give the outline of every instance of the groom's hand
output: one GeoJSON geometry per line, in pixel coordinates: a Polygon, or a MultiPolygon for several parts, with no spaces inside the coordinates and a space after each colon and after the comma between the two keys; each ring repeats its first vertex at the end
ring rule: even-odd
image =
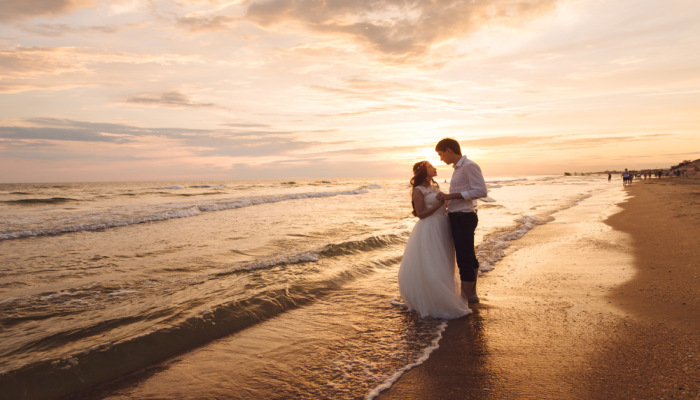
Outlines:
{"type": "Polygon", "coordinates": [[[436,195],[436,198],[441,201],[443,200],[448,201],[452,199],[457,199],[462,197],[462,195],[458,193],[452,194],[446,194],[441,192],[436,195]]]}

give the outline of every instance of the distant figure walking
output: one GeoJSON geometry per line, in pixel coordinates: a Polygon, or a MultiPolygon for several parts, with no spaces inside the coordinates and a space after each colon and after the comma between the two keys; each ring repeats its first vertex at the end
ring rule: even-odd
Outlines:
{"type": "Polygon", "coordinates": [[[625,186],[629,184],[631,184],[631,176],[630,172],[626,169],[625,170],[622,174],[623,181],[623,185],[625,186]]]}
{"type": "Polygon", "coordinates": [[[610,172],[608,175],[608,182],[612,181],[611,180],[611,178],[612,176],[610,172]]]}

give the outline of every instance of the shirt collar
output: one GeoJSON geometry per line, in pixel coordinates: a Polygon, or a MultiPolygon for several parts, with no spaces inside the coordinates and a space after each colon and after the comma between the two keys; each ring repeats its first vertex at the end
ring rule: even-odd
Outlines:
{"type": "Polygon", "coordinates": [[[462,165],[466,159],[466,156],[462,156],[458,162],[454,164],[453,163],[453,168],[456,168],[462,165]]]}

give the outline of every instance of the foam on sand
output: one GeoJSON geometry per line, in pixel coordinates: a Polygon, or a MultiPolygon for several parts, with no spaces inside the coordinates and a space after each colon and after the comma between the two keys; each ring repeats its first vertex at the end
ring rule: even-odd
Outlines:
{"type": "Polygon", "coordinates": [[[365,400],[371,400],[378,396],[383,391],[390,388],[394,382],[395,382],[407,371],[415,367],[420,365],[427,360],[432,352],[439,347],[439,342],[447,325],[447,321],[443,321],[437,328],[437,336],[431,341],[430,345],[426,347],[420,357],[414,362],[408,365],[396,372],[390,378],[380,385],[370,391],[365,398],[365,400]]]}

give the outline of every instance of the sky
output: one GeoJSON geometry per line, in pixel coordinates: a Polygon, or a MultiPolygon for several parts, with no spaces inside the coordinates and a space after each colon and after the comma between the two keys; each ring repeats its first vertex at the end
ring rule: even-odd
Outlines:
{"type": "Polygon", "coordinates": [[[464,154],[478,163],[486,177],[665,167],[700,156],[700,4],[693,0],[257,0],[0,0],[0,182],[41,182],[412,177],[411,164],[427,159],[439,167],[439,177],[447,177],[452,169],[441,163],[433,149],[444,136],[459,140],[464,154]]]}

